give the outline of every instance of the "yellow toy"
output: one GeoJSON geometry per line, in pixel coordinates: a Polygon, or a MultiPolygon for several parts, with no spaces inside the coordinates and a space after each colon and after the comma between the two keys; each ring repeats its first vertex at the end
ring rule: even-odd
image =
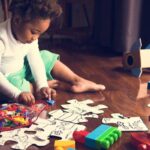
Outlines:
{"type": "Polygon", "coordinates": [[[16,116],[12,119],[14,119],[14,121],[19,123],[23,125],[28,125],[29,123],[30,122],[26,119],[20,116],[16,116]]]}
{"type": "Polygon", "coordinates": [[[54,149],[57,150],[75,150],[75,141],[73,140],[56,140],[54,144],[54,149]]]}

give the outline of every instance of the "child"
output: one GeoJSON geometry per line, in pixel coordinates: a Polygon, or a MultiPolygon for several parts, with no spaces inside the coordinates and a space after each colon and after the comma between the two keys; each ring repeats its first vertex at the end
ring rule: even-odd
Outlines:
{"type": "Polygon", "coordinates": [[[61,87],[59,80],[66,82],[68,86],[65,86],[71,91],[77,93],[89,91],[95,91],[104,90],[106,86],[99,84],[95,83],[82,78],[76,74],[60,61],[58,55],[47,51],[39,51],[38,44],[38,39],[42,33],[44,33],[49,27],[54,19],[61,14],[61,7],[57,4],[56,0],[12,0],[9,10],[10,10],[12,14],[11,18],[4,22],[0,24],[0,92],[15,100],[29,105],[35,103],[35,96],[40,94],[41,97],[49,99],[54,97],[56,94],[55,88],[61,87]],[[52,78],[58,79],[56,81],[52,78]]]}

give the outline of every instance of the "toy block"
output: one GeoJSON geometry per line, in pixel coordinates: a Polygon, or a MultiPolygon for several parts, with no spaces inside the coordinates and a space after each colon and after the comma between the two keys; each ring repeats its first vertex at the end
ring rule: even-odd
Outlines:
{"type": "Polygon", "coordinates": [[[131,143],[138,149],[136,150],[150,150],[150,138],[149,133],[146,133],[142,132],[140,133],[131,133],[131,141],[132,139],[131,143]]]}
{"type": "Polygon", "coordinates": [[[55,104],[55,100],[50,99],[46,101],[49,105],[54,105],[55,104]]]}
{"type": "Polygon", "coordinates": [[[55,150],[75,150],[75,141],[73,140],[56,140],[54,144],[54,146],[55,150]]]}
{"type": "Polygon", "coordinates": [[[105,149],[108,149],[113,143],[117,141],[120,136],[121,138],[121,134],[122,134],[117,128],[113,127],[111,127],[111,128],[104,132],[102,136],[101,136],[96,140],[97,146],[97,147],[101,147],[100,146],[105,149]]]}
{"type": "Polygon", "coordinates": [[[105,132],[110,128],[112,128],[110,126],[106,125],[102,125],[100,126],[99,126],[94,130],[86,136],[86,139],[85,137],[86,143],[85,144],[89,147],[93,148],[97,147],[97,139],[104,134],[102,133],[105,132]]]}
{"type": "Polygon", "coordinates": [[[85,138],[87,135],[88,133],[89,135],[89,132],[84,130],[82,131],[74,131],[73,136],[76,141],[83,144],[85,143],[85,138]]]}
{"type": "Polygon", "coordinates": [[[83,133],[80,131],[75,131],[74,135],[73,133],[73,137],[77,142],[84,143],[87,147],[91,147],[90,148],[99,150],[100,148],[107,149],[115,142],[117,141],[120,136],[121,138],[122,132],[120,131],[115,127],[114,127],[107,125],[101,124],[103,125],[98,126],[96,129],[91,132],[92,133],[87,134],[88,133],[87,131],[85,132],[86,134],[81,134],[83,133]],[[84,137],[85,135],[85,139],[84,137]],[[80,140],[81,139],[83,140],[80,140]]]}

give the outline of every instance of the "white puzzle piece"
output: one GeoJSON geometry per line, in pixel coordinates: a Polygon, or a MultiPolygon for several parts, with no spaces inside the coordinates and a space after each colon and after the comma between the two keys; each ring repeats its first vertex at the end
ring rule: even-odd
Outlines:
{"type": "Polygon", "coordinates": [[[148,129],[141,119],[140,117],[132,117],[128,118],[124,118],[126,119],[118,118],[104,118],[102,119],[102,123],[106,124],[113,123],[117,124],[119,130],[124,131],[147,131],[148,129]]]}
{"type": "Polygon", "coordinates": [[[47,119],[47,120],[39,118],[38,119],[36,122],[37,126],[36,127],[36,131],[38,128],[38,130],[42,129],[40,130],[45,129],[43,130],[47,131],[48,136],[52,136],[59,137],[62,139],[72,139],[72,135],[74,131],[79,130],[84,130],[87,128],[83,125],[75,124],[70,122],[60,121],[61,120],[56,120],[53,118],[47,119]]]}
{"type": "Polygon", "coordinates": [[[85,115],[81,114],[74,113],[64,112],[62,110],[58,109],[59,110],[56,110],[49,112],[49,115],[54,118],[58,120],[70,122],[75,123],[79,123],[86,122],[89,121],[85,118],[98,118],[98,115],[96,114],[85,115]]]}
{"type": "Polygon", "coordinates": [[[90,99],[82,101],[79,101],[75,99],[71,99],[73,100],[68,100],[67,103],[69,104],[65,104],[61,105],[64,109],[64,111],[72,113],[85,114],[90,113],[97,114],[101,114],[105,112],[101,109],[108,108],[107,106],[102,104],[95,106],[90,106],[87,104],[91,104],[95,103],[91,100],[90,99]]]}
{"type": "Polygon", "coordinates": [[[128,119],[128,117],[126,117],[123,115],[119,113],[114,113],[110,115],[114,118],[121,119],[128,119]]]}
{"type": "Polygon", "coordinates": [[[49,142],[48,138],[43,140],[42,139],[43,134],[39,134],[38,132],[42,133],[44,131],[36,131],[35,134],[27,134],[26,131],[28,131],[32,132],[36,130],[32,130],[29,128],[19,128],[21,129],[16,129],[9,131],[5,131],[0,133],[0,145],[4,145],[6,141],[13,141],[18,143],[12,145],[11,148],[16,149],[24,150],[28,148],[30,146],[34,144],[35,145],[40,146],[44,146],[48,144],[49,144],[50,140],[49,142]]]}

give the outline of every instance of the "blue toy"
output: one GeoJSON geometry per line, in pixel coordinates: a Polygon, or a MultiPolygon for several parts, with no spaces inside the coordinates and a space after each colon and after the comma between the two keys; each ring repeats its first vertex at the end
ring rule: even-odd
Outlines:
{"type": "Polygon", "coordinates": [[[50,99],[46,101],[49,105],[54,105],[55,104],[55,100],[50,99]]]}

